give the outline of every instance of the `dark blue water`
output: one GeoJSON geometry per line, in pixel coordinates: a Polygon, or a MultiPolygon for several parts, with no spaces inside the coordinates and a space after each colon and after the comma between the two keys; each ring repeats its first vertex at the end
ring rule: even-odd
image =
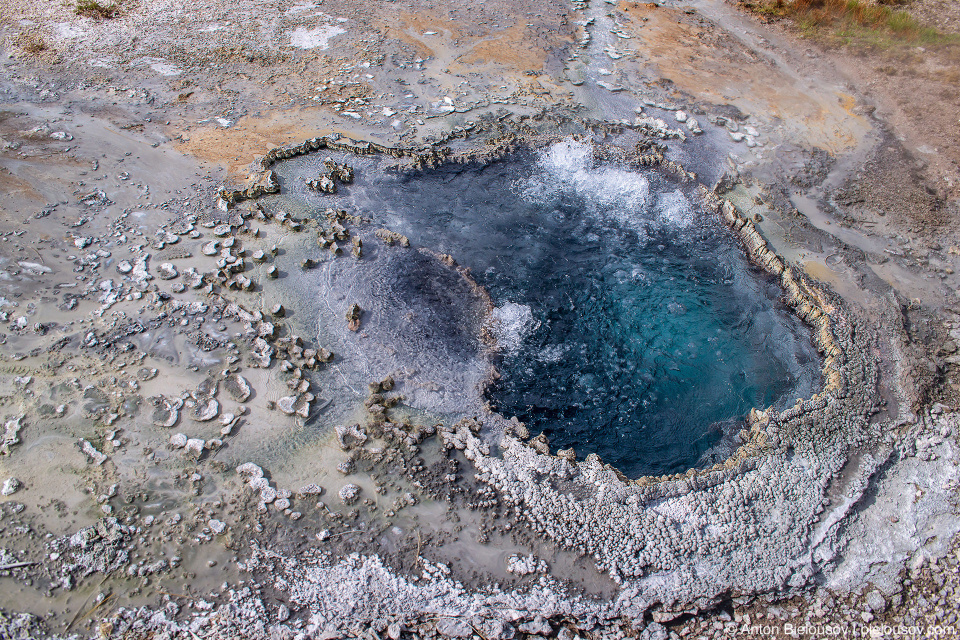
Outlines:
{"type": "Polygon", "coordinates": [[[453,255],[488,290],[498,308],[491,329],[498,338],[500,379],[486,391],[492,407],[506,416],[517,416],[534,434],[545,431],[553,449],[573,447],[581,457],[592,451],[630,476],[681,472],[708,461],[705,457],[752,407],[765,407],[812,393],[819,382],[817,357],[805,328],[781,305],[777,284],[749,265],[731,235],[713,218],[700,213],[687,193],[654,172],[640,174],[594,164],[589,146],[567,141],[537,154],[482,166],[448,168],[421,174],[368,174],[343,197],[362,214],[409,237],[413,244],[453,255]]]}

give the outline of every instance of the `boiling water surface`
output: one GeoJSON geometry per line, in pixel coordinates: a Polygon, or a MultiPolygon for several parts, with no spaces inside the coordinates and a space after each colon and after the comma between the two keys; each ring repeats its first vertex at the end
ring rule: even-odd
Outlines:
{"type": "Polygon", "coordinates": [[[594,452],[630,476],[681,472],[694,465],[710,464],[724,454],[723,435],[735,432],[748,408],[775,405],[812,393],[819,382],[817,356],[804,326],[780,304],[777,283],[749,265],[729,231],[693,205],[687,192],[655,172],[641,173],[595,164],[591,146],[568,139],[540,152],[480,166],[452,167],[418,174],[396,174],[367,168],[335,201],[409,237],[413,244],[453,255],[489,292],[496,306],[491,328],[500,345],[498,367],[502,377],[486,391],[492,407],[506,416],[516,416],[535,433],[545,431],[553,449],[574,447],[579,457],[594,452]]]}

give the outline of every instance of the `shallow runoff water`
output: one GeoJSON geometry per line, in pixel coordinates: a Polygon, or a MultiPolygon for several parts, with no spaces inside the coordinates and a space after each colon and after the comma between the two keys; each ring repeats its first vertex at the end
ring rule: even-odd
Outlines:
{"type": "Polygon", "coordinates": [[[751,407],[778,406],[813,393],[819,383],[818,357],[804,326],[781,304],[778,284],[749,264],[733,237],[712,215],[701,212],[685,189],[655,171],[637,172],[595,162],[591,145],[567,139],[542,150],[483,165],[455,166],[415,173],[376,170],[373,164],[359,166],[357,181],[334,196],[317,196],[325,206],[340,206],[409,237],[413,245],[452,255],[489,293],[496,307],[489,327],[498,340],[497,366],[501,377],[485,391],[493,410],[524,421],[532,433],[546,432],[553,450],[574,446],[579,458],[593,452],[631,477],[680,472],[721,459],[735,443],[730,437],[751,407]]]}

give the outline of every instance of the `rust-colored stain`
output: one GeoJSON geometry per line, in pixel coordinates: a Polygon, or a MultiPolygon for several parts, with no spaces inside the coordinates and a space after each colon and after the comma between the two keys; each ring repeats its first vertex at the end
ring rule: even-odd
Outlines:
{"type": "Polygon", "coordinates": [[[13,174],[5,168],[0,167],[0,195],[3,199],[24,200],[31,200],[39,202],[45,201],[44,197],[27,181],[13,174]]]}
{"type": "Polygon", "coordinates": [[[487,64],[499,66],[510,72],[521,72],[529,70],[541,70],[546,62],[548,50],[567,46],[573,42],[573,33],[534,28],[520,23],[508,27],[490,28],[477,34],[477,26],[463,24],[430,12],[415,13],[401,12],[390,21],[377,25],[385,37],[393,38],[413,47],[424,57],[432,57],[444,62],[452,71],[464,71],[477,64],[487,64]]]}
{"type": "Polygon", "coordinates": [[[621,1],[618,7],[622,30],[632,37],[619,45],[623,54],[651,67],[685,93],[708,102],[734,104],[746,113],[764,113],[783,122],[783,126],[808,144],[820,146],[833,154],[853,148],[865,128],[862,118],[852,113],[855,103],[852,97],[825,89],[807,86],[802,81],[787,75],[767,59],[749,50],[733,37],[698,16],[688,16],[681,10],[644,3],[621,1]]]}
{"type": "Polygon", "coordinates": [[[325,111],[321,113],[321,107],[307,109],[296,109],[274,112],[264,117],[245,117],[227,129],[213,123],[190,131],[187,140],[177,145],[178,151],[226,167],[231,175],[245,174],[247,165],[264,155],[273,148],[287,144],[301,142],[306,139],[330,133],[329,129],[320,127],[319,123],[325,111]]]}
{"type": "Polygon", "coordinates": [[[839,102],[842,108],[850,115],[854,117],[861,117],[854,113],[853,109],[858,105],[855,97],[849,94],[843,93],[838,93],[839,102]]]}

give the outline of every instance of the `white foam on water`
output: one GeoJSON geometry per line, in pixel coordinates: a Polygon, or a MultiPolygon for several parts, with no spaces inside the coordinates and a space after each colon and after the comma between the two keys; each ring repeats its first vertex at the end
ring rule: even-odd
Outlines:
{"type": "Polygon", "coordinates": [[[343,28],[331,25],[325,25],[313,29],[299,28],[295,29],[291,34],[291,46],[303,49],[310,49],[314,48],[327,49],[331,38],[347,32],[343,28]]]}
{"type": "Polygon", "coordinates": [[[539,164],[548,179],[543,186],[549,191],[572,190],[589,202],[593,202],[607,209],[627,212],[645,208],[649,193],[649,181],[641,174],[612,167],[594,167],[593,146],[568,139],[553,145],[540,155],[539,164]]]}
{"type": "Polygon", "coordinates": [[[536,356],[538,361],[542,363],[549,364],[559,363],[569,350],[569,346],[564,344],[562,345],[555,345],[544,348],[536,356]]]}
{"type": "Polygon", "coordinates": [[[491,314],[489,329],[497,341],[498,346],[505,351],[512,352],[519,349],[524,339],[541,324],[534,318],[531,307],[513,302],[508,302],[494,309],[491,314]]]}
{"type": "Polygon", "coordinates": [[[649,180],[641,173],[610,166],[596,165],[593,145],[567,138],[540,152],[538,160],[539,171],[531,177],[518,183],[520,195],[531,202],[547,202],[559,200],[565,194],[573,193],[582,198],[591,213],[623,228],[629,228],[642,233],[650,228],[667,226],[679,229],[689,228],[696,220],[694,208],[682,192],[676,190],[651,196],[649,180]]]}
{"type": "Polygon", "coordinates": [[[659,193],[657,200],[657,212],[660,219],[670,225],[675,227],[684,228],[691,226],[695,221],[695,213],[693,207],[687,198],[679,191],[679,190],[675,190],[671,192],[659,193]]]}

